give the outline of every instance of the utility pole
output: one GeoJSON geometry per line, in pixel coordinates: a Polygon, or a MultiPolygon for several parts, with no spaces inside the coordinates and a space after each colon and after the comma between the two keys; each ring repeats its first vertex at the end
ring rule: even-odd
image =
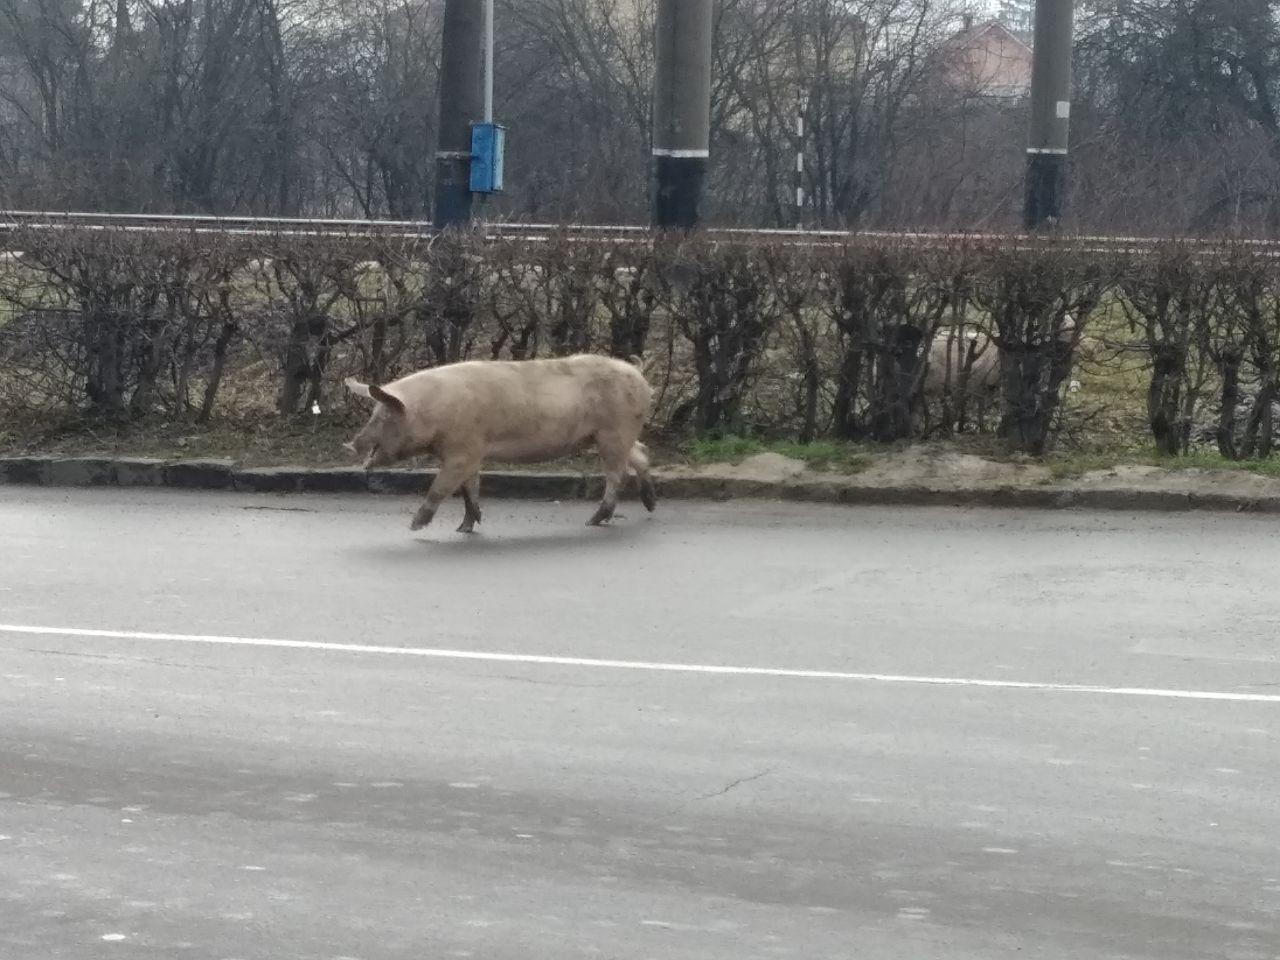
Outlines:
{"type": "Polygon", "coordinates": [[[1031,116],[1024,213],[1024,225],[1029,232],[1061,222],[1066,181],[1069,139],[1074,0],[1036,0],[1031,98],[1031,116]]]}
{"type": "Polygon", "coordinates": [[[804,117],[806,109],[806,99],[802,93],[799,101],[796,118],[796,140],[797,144],[793,185],[795,194],[796,229],[804,229],[804,215],[805,193],[804,187],[805,157],[805,130],[804,117]]]}
{"type": "Polygon", "coordinates": [[[484,0],[483,17],[483,39],[484,59],[483,118],[485,123],[494,123],[494,0],[484,0]]]}
{"type": "Polygon", "coordinates": [[[434,224],[439,229],[470,223],[472,208],[470,185],[472,124],[481,119],[484,106],[482,98],[482,42],[484,35],[484,0],[446,0],[444,10],[441,71],[439,94],[439,136],[436,157],[434,224]]]}
{"type": "Polygon", "coordinates": [[[709,157],[713,0],[658,0],[656,30],[656,70],[653,109],[652,151],[654,168],[653,225],[660,229],[680,228],[689,231],[698,225],[709,157]]]}

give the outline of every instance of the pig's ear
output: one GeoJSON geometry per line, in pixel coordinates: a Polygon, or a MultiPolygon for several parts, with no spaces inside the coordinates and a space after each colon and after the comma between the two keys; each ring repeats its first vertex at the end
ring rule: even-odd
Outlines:
{"type": "Polygon", "coordinates": [[[376,385],[369,385],[368,390],[371,397],[389,408],[395,412],[401,414],[405,412],[404,406],[401,400],[390,394],[380,387],[376,385]]]}
{"type": "Polygon", "coordinates": [[[356,395],[369,398],[371,395],[369,386],[359,382],[352,377],[345,378],[344,384],[349,391],[356,395]]]}

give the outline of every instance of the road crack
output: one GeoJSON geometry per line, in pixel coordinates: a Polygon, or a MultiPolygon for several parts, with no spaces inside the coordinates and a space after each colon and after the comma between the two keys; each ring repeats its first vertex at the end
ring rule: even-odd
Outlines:
{"type": "Polygon", "coordinates": [[[742,777],[731,782],[723,788],[717,791],[698,796],[695,799],[699,801],[711,799],[725,795],[736,788],[743,785],[760,779],[773,773],[773,768],[769,768],[752,775],[742,777]]]}

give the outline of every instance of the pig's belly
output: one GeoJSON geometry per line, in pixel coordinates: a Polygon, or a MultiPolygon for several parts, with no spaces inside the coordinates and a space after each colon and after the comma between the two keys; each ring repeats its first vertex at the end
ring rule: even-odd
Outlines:
{"type": "Polygon", "coordinates": [[[592,444],[592,438],[588,436],[561,435],[553,437],[513,438],[493,441],[489,443],[486,452],[487,459],[517,463],[522,462],[536,462],[556,459],[577,454],[592,444]]]}

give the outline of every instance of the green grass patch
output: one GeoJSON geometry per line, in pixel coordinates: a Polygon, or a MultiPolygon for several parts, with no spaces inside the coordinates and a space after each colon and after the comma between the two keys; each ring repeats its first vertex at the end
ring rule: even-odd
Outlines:
{"type": "Polygon", "coordinates": [[[1196,468],[1214,470],[1224,470],[1248,472],[1270,477],[1280,477],[1280,458],[1273,457],[1263,460],[1246,460],[1234,461],[1223,457],[1216,452],[1198,451],[1179,457],[1152,457],[1151,463],[1169,469],[1187,469],[1196,468]]]}
{"type": "Polygon", "coordinates": [[[1177,457],[1161,456],[1150,449],[1140,450],[1125,448],[1107,451],[1067,452],[1050,456],[1045,462],[1056,480],[1075,479],[1088,473],[1111,470],[1121,466],[1150,466],[1172,471],[1194,469],[1246,472],[1269,477],[1280,477],[1280,458],[1274,457],[1263,460],[1229,460],[1215,451],[1199,450],[1177,457]]]}

